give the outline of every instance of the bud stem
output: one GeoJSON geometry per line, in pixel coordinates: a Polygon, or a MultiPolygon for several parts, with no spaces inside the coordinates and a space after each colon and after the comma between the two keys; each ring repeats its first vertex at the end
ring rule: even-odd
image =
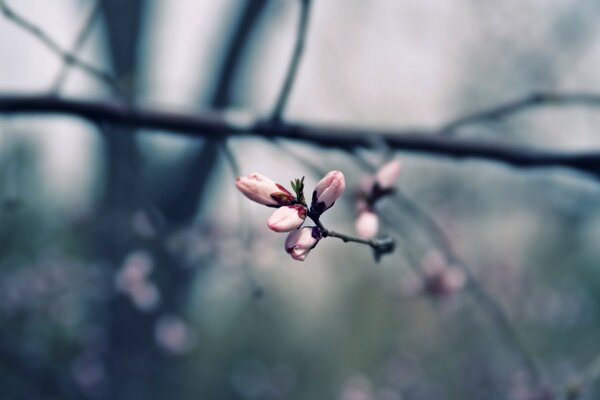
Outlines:
{"type": "Polygon", "coordinates": [[[344,242],[353,242],[368,245],[373,249],[376,261],[379,261],[380,257],[383,255],[393,252],[395,245],[394,240],[390,237],[378,239],[365,239],[344,234],[329,230],[321,223],[319,214],[309,211],[307,215],[315,224],[319,229],[323,238],[328,237],[334,237],[340,239],[344,242]]]}

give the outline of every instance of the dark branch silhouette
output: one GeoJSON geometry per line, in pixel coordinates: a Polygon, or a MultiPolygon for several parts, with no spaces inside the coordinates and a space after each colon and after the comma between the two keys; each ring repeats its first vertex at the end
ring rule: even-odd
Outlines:
{"type": "Polygon", "coordinates": [[[272,120],[277,121],[281,120],[296,77],[298,68],[304,51],[306,37],[308,29],[308,23],[310,12],[311,0],[300,0],[301,8],[301,12],[295,45],[287,73],[285,77],[283,85],[274,108],[272,120]]]}
{"type": "Polygon", "coordinates": [[[216,140],[236,136],[253,136],[275,139],[279,138],[301,141],[330,148],[349,150],[372,147],[373,139],[380,141],[393,149],[460,159],[471,158],[500,162],[516,167],[530,168],[545,167],[564,167],[597,176],[600,170],[600,151],[580,153],[537,150],[478,141],[438,136],[435,132],[423,130],[382,130],[340,126],[336,127],[297,123],[283,123],[260,119],[250,119],[242,121],[225,113],[204,113],[186,114],[147,110],[140,108],[135,108],[122,104],[96,101],[68,100],[44,96],[17,96],[5,95],[0,97],[0,113],[11,114],[63,114],[81,117],[95,123],[109,123],[133,127],[171,131],[193,136],[216,140]]]}
{"type": "Polygon", "coordinates": [[[497,120],[504,118],[536,108],[551,106],[577,106],[600,107],[600,95],[589,93],[565,93],[537,92],[507,103],[502,104],[470,114],[466,115],[448,123],[439,128],[440,134],[447,135],[453,135],[465,126],[497,120]]]}

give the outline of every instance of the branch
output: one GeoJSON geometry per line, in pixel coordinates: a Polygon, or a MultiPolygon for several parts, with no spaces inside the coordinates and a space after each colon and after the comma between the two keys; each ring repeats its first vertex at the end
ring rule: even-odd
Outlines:
{"type": "Polygon", "coordinates": [[[373,137],[394,149],[460,159],[471,158],[500,162],[516,167],[530,168],[547,167],[562,167],[597,176],[600,172],[600,152],[572,153],[528,149],[485,142],[436,136],[436,132],[421,130],[381,130],[341,126],[337,127],[295,123],[285,123],[252,119],[245,121],[229,117],[226,113],[203,113],[186,114],[147,110],[117,103],[109,103],[96,101],[68,100],[44,96],[22,96],[0,95],[0,113],[11,114],[66,114],[80,117],[96,123],[109,123],[134,127],[178,132],[191,136],[212,139],[221,139],[233,136],[253,136],[271,139],[278,138],[302,141],[325,147],[349,150],[372,147],[373,137]]]}
{"type": "MultiPolygon", "coordinates": [[[[540,388],[542,381],[542,372],[535,358],[521,340],[514,326],[501,306],[494,297],[483,288],[469,266],[463,261],[454,249],[449,238],[444,230],[433,217],[422,207],[403,194],[401,190],[395,189],[393,193],[397,202],[393,203],[397,207],[389,211],[393,211],[397,209],[401,212],[400,206],[419,224],[433,241],[436,248],[441,251],[449,262],[462,270],[467,278],[467,286],[477,303],[493,322],[505,339],[517,352],[530,377],[536,388],[540,388]]],[[[359,155],[355,155],[354,159],[366,170],[372,173],[375,169],[370,162],[359,155]]],[[[409,252],[413,246],[409,246],[409,251],[408,255],[415,271],[422,275],[421,270],[409,252]]],[[[388,226],[402,236],[401,224],[389,223],[388,217],[388,226]]]]}
{"type": "Polygon", "coordinates": [[[430,234],[437,246],[452,264],[462,269],[467,278],[467,287],[480,306],[496,325],[499,331],[505,338],[508,343],[517,351],[535,386],[539,389],[542,384],[543,374],[534,356],[523,343],[508,316],[501,306],[491,294],[487,292],[479,282],[469,266],[457,255],[446,233],[433,217],[424,209],[404,195],[400,190],[396,190],[396,198],[422,225],[430,234]]]}
{"type": "Polygon", "coordinates": [[[476,112],[459,118],[446,124],[439,128],[440,135],[451,135],[457,132],[461,128],[465,126],[497,120],[530,110],[532,109],[550,105],[555,106],[570,106],[581,105],[591,107],[600,107],[600,95],[589,93],[563,93],[537,92],[513,101],[476,112]]]}
{"type": "Polygon", "coordinates": [[[585,369],[583,369],[577,378],[566,387],[564,399],[568,400],[576,400],[581,398],[598,379],[600,379],[600,354],[597,354],[588,365],[585,369]]]}
{"type": "Polygon", "coordinates": [[[340,233],[327,229],[320,221],[319,216],[314,214],[309,211],[308,217],[312,219],[316,226],[320,229],[322,237],[334,237],[340,239],[345,243],[350,242],[358,243],[370,246],[374,252],[375,260],[378,262],[383,255],[393,252],[395,248],[395,243],[393,239],[388,237],[379,239],[364,239],[340,233]]]}
{"type": "Polygon", "coordinates": [[[306,37],[311,4],[311,0],[300,0],[301,6],[301,12],[295,45],[293,53],[283,85],[276,103],[272,117],[273,121],[280,121],[284,111],[296,77],[298,68],[303,54],[305,41],[306,37]]]}
{"type": "MultiPolygon", "coordinates": [[[[242,245],[242,253],[241,266],[247,277],[252,289],[252,294],[255,299],[261,298],[264,292],[262,285],[259,282],[252,269],[251,263],[249,261],[250,257],[251,245],[250,233],[248,224],[241,224],[238,230],[239,234],[239,238],[242,245]]],[[[239,164],[233,152],[226,142],[221,142],[219,146],[231,170],[234,180],[241,175],[239,164]]],[[[243,221],[247,220],[245,204],[239,196],[235,196],[238,198],[238,210],[239,220],[243,221]]]]}
{"type": "MultiPolygon", "coordinates": [[[[92,31],[92,28],[101,10],[101,0],[96,0],[89,15],[77,37],[70,53],[75,57],[79,52],[92,31]]],[[[62,86],[72,66],[69,62],[64,62],[51,88],[51,92],[56,94],[62,86]]]]}
{"type": "Polygon", "coordinates": [[[0,0],[0,10],[6,18],[16,24],[39,40],[43,45],[62,59],[66,64],[76,66],[97,79],[114,88],[117,88],[117,84],[114,78],[106,72],[101,70],[93,65],[80,59],[75,55],[65,50],[51,37],[40,28],[15,12],[13,9],[6,4],[5,0],[0,0]]]}

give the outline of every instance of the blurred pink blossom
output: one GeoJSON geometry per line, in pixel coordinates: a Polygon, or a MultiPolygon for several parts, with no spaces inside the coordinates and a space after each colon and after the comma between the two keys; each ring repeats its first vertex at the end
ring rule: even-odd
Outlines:
{"type": "Polygon", "coordinates": [[[425,275],[424,290],[432,296],[439,297],[446,296],[454,293],[462,289],[466,283],[466,274],[462,269],[448,264],[446,258],[439,252],[434,250],[428,252],[423,259],[421,266],[425,275]]]}
{"type": "Polygon", "coordinates": [[[376,173],[375,179],[377,183],[381,189],[391,189],[396,183],[400,174],[402,168],[402,164],[397,160],[392,160],[381,167],[376,173]]]}
{"type": "Polygon", "coordinates": [[[362,238],[368,239],[372,238],[377,234],[379,227],[379,217],[372,211],[368,210],[364,210],[359,213],[355,222],[355,228],[358,236],[362,238]]]}

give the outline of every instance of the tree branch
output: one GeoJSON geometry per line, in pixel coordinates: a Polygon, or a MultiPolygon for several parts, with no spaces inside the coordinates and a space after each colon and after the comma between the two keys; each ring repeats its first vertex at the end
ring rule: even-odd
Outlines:
{"type": "Polygon", "coordinates": [[[63,60],[66,64],[76,66],[97,79],[114,88],[118,87],[114,78],[106,72],[101,70],[93,65],[80,59],[75,55],[63,49],[56,41],[40,28],[17,13],[13,9],[7,5],[5,0],[0,0],[0,10],[6,18],[16,24],[39,40],[47,48],[63,60]]]}
{"type": "Polygon", "coordinates": [[[205,113],[185,114],[146,110],[122,104],[79,100],[67,100],[44,96],[22,96],[0,95],[0,113],[11,114],[65,114],[80,117],[96,123],[109,123],[134,127],[179,132],[190,136],[217,139],[234,136],[253,136],[271,139],[276,138],[295,140],[331,148],[351,150],[361,147],[370,148],[374,137],[391,148],[410,152],[423,153],[453,158],[473,158],[504,163],[512,166],[528,168],[543,167],[561,167],[568,168],[596,176],[600,175],[600,152],[572,153],[528,149],[485,142],[436,136],[435,132],[423,130],[381,130],[341,126],[337,127],[295,123],[285,123],[253,119],[242,121],[232,118],[225,113],[205,113]]]}
{"type": "Polygon", "coordinates": [[[586,368],[581,371],[578,377],[574,380],[565,388],[564,395],[564,400],[576,400],[582,398],[589,390],[592,385],[600,379],[600,354],[596,354],[592,361],[588,364],[586,368]]]}
{"type": "MultiPolygon", "coordinates": [[[[92,31],[95,21],[99,15],[101,10],[101,0],[96,0],[89,15],[77,37],[70,53],[75,57],[79,52],[92,31]]],[[[51,93],[58,93],[68,75],[69,71],[73,64],[64,61],[62,67],[57,76],[51,88],[51,93]]]]}
{"type": "Polygon", "coordinates": [[[504,118],[536,108],[544,106],[572,106],[581,105],[591,107],[600,107],[600,95],[589,93],[563,93],[540,92],[531,94],[519,99],[486,109],[475,112],[459,118],[446,124],[439,128],[440,135],[452,135],[465,126],[497,120],[504,118]]]}
{"type": "Polygon", "coordinates": [[[345,243],[350,242],[358,243],[370,246],[373,250],[376,262],[380,260],[381,256],[393,252],[395,247],[395,243],[393,239],[388,237],[377,239],[365,239],[352,236],[336,232],[328,229],[322,224],[318,215],[316,215],[309,211],[308,216],[315,224],[319,229],[323,238],[328,237],[334,237],[340,239],[345,243]]]}
{"type": "Polygon", "coordinates": [[[424,209],[404,195],[401,191],[397,189],[395,196],[399,204],[406,208],[410,213],[429,233],[434,241],[437,248],[443,253],[450,263],[463,270],[467,278],[467,287],[475,300],[496,326],[500,333],[517,352],[529,374],[537,390],[542,386],[543,375],[535,357],[523,343],[505,311],[495,298],[482,286],[470,268],[455,251],[446,233],[434,218],[424,209]]]}
{"type": "Polygon", "coordinates": [[[300,0],[301,8],[301,12],[295,45],[292,56],[284,82],[275,106],[272,118],[275,121],[280,121],[285,110],[286,105],[293,86],[299,65],[303,54],[310,12],[311,0],[300,0]]]}

